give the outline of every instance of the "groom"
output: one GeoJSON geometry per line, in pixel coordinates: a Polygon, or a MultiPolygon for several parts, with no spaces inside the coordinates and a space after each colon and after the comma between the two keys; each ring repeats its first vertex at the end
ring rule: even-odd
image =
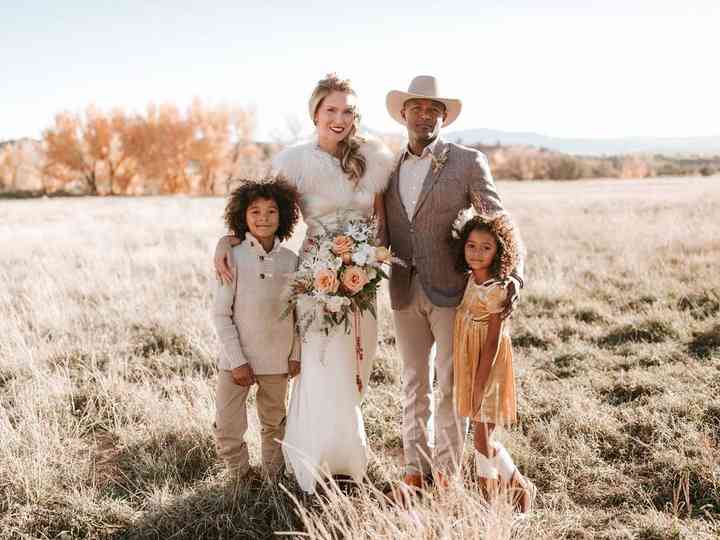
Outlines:
{"type": "MultiPolygon", "coordinates": [[[[407,267],[394,266],[389,285],[397,340],[402,358],[404,389],[402,434],[406,469],[403,481],[407,486],[418,488],[433,480],[444,483],[448,475],[458,470],[468,423],[456,416],[453,400],[453,368],[452,347],[455,310],[463,295],[465,277],[456,270],[449,242],[451,226],[459,211],[474,204],[485,212],[503,209],[485,155],[475,150],[439,139],[440,129],[449,125],[461,114],[460,100],[441,97],[436,79],[430,76],[418,76],[413,79],[407,92],[395,90],[388,93],[386,102],[389,115],[407,128],[408,145],[402,152],[384,197],[385,223],[380,239],[392,248],[395,254],[408,263],[407,267]],[[433,379],[436,374],[439,392],[434,414],[432,409],[433,379]],[[431,357],[433,343],[436,347],[434,366],[431,357]]],[[[505,315],[509,314],[522,284],[521,265],[511,281],[505,315]]]]}

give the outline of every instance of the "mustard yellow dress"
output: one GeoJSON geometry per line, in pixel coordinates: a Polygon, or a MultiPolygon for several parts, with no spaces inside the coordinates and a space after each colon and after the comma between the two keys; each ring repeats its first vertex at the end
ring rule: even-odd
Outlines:
{"type": "Polygon", "coordinates": [[[502,323],[498,350],[492,365],[483,395],[479,396],[474,386],[475,374],[479,364],[481,353],[486,341],[489,317],[491,313],[499,313],[503,311],[507,291],[497,282],[487,282],[477,286],[471,274],[462,300],[455,317],[453,350],[454,374],[454,388],[457,411],[459,415],[470,418],[474,422],[490,423],[507,426],[516,422],[517,416],[516,388],[513,370],[511,342],[506,323],[502,323]]]}

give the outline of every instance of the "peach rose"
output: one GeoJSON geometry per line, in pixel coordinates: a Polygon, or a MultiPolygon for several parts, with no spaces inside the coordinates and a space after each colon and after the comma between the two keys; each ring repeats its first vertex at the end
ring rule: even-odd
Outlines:
{"type": "Polygon", "coordinates": [[[332,293],[336,292],[339,286],[339,283],[335,272],[329,269],[325,268],[316,272],[314,278],[314,283],[317,290],[322,293],[332,293]]]}
{"type": "Polygon", "coordinates": [[[358,294],[368,282],[368,277],[364,270],[357,266],[351,266],[346,268],[342,275],[342,284],[350,293],[351,295],[358,294]]]}
{"type": "Polygon", "coordinates": [[[375,248],[375,257],[378,262],[385,263],[390,261],[392,254],[390,250],[385,247],[381,246],[375,248]]]}
{"type": "Polygon", "coordinates": [[[348,254],[353,250],[354,246],[354,241],[350,237],[343,235],[339,235],[333,239],[332,246],[332,250],[335,255],[340,256],[348,254]]]}

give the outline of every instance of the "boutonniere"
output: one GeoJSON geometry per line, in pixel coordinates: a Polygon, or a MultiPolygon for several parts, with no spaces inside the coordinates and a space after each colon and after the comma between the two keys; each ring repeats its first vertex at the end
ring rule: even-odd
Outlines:
{"type": "Polygon", "coordinates": [[[449,147],[447,147],[441,152],[440,156],[436,157],[431,153],[432,159],[432,167],[434,175],[438,175],[447,162],[448,157],[449,147]]]}

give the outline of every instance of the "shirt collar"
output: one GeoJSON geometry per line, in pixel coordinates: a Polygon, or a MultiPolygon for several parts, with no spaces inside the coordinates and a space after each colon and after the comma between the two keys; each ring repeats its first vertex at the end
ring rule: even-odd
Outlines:
{"type": "Polygon", "coordinates": [[[245,238],[252,249],[258,252],[262,255],[268,255],[273,253],[277,250],[280,245],[280,242],[276,235],[274,239],[274,243],[272,248],[270,252],[266,252],[259,240],[255,237],[250,232],[246,232],[245,238]]]}
{"type": "Polygon", "coordinates": [[[427,158],[431,153],[433,153],[436,146],[439,140],[439,135],[435,140],[423,149],[421,156],[417,156],[410,151],[409,144],[405,147],[403,159],[409,157],[413,159],[420,160],[427,158]]]}

